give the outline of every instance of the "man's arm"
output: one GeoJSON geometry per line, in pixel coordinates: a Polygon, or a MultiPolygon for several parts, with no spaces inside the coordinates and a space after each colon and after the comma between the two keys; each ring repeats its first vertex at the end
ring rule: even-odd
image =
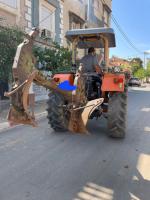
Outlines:
{"type": "Polygon", "coordinates": [[[102,74],[102,70],[98,62],[98,60],[96,56],[94,56],[94,67],[95,71],[99,74],[102,74]]]}

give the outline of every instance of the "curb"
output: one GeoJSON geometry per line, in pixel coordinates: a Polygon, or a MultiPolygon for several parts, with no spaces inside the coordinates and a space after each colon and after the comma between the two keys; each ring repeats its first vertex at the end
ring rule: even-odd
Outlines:
{"type": "MultiPolygon", "coordinates": [[[[10,100],[0,100],[0,108],[1,112],[5,111],[5,110],[9,109],[11,101],[10,103],[10,100]]],[[[47,102],[47,99],[43,99],[45,100],[40,100],[35,102],[35,107],[39,105],[43,104],[47,102]]]]}
{"type": "MultiPolygon", "coordinates": [[[[0,124],[0,133],[3,133],[1,132],[6,131],[14,129],[17,127],[25,126],[22,124],[10,127],[9,122],[3,122],[1,123],[0,124]]],[[[43,112],[35,114],[36,121],[40,121],[42,118],[46,117],[47,113],[46,111],[44,112],[43,112]]]]}
{"type": "Polygon", "coordinates": [[[8,100],[0,100],[0,108],[1,112],[9,108],[10,104],[10,101],[8,100]]]}

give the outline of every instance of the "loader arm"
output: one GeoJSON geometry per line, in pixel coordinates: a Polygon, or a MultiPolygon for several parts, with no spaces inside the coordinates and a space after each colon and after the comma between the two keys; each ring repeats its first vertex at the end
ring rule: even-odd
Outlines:
{"type": "Polygon", "coordinates": [[[28,124],[33,126],[37,126],[35,119],[34,113],[32,111],[30,101],[30,88],[33,81],[36,84],[44,87],[52,91],[62,94],[67,101],[70,108],[70,117],[68,130],[75,132],[87,132],[86,128],[86,124],[90,115],[93,110],[103,102],[103,99],[99,99],[92,101],[88,102],[85,95],[84,86],[84,78],[82,75],[82,66],[80,66],[78,71],[75,76],[74,86],[75,85],[77,86],[77,90],[72,92],[70,91],[65,91],[58,88],[58,83],[53,79],[49,80],[39,71],[35,68],[36,60],[32,52],[34,41],[39,32],[36,28],[31,33],[27,35],[25,40],[18,46],[12,69],[13,76],[14,82],[12,89],[10,92],[5,93],[5,96],[10,97],[11,103],[10,109],[8,115],[8,120],[11,125],[22,124],[28,124]]]}

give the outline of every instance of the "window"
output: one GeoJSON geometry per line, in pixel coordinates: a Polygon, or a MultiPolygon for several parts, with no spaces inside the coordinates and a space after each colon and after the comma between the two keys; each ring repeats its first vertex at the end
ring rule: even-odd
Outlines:
{"type": "Polygon", "coordinates": [[[83,28],[85,22],[83,21],[85,20],[83,20],[78,16],[75,14],[71,12],[69,12],[69,29],[79,29],[83,28]]]}
{"type": "Polygon", "coordinates": [[[73,21],[71,24],[70,30],[71,29],[81,29],[82,27],[81,23],[77,23],[73,21]]]}
{"type": "Polygon", "coordinates": [[[1,3],[5,4],[13,8],[17,8],[17,0],[0,0],[0,4],[1,3]]]}
{"type": "Polygon", "coordinates": [[[45,29],[51,32],[51,37],[54,38],[55,36],[55,8],[51,9],[50,10],[47,6],[41,5],[40,6],[40,17],[39,21],[41,22],[40,25],[40,29],[45,29]]]}

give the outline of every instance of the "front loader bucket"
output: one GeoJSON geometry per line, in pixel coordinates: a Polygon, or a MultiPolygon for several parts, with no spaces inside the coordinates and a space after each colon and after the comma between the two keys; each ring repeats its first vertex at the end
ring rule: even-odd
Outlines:
{"type": "Polygon", "coordinates": [[[72,110],[71,117],[69,124],[69,125],[68,129],[73,132],[84,133],[88,133],[86,126],[89,118],[91,114],[92,114],[94,110],[102,104],[104,100],[103,98],[98,98],[100,99],[96,99],[88,102],[84,107],[85,108],[79,108],[72,110]]]}

